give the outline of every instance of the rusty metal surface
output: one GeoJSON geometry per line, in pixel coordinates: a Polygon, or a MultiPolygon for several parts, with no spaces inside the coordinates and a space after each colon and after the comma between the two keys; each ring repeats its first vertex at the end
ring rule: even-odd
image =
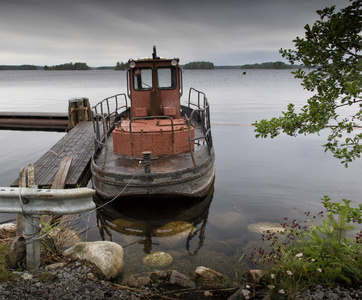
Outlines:
{"type": "Polygon", "coordinates": [[[148,116],[166,115],[166,113],[171,111],[175,113],[174,118],[181,118],[180,109],[180,98],[182,94],[182,89],[181,74],[178,63],[178,59],[161,59],[157,58],[155,59],[141,59],[134,61],[136,67],[128,72],[128,76],[127,79],[129,83],[129,96],[132,101],[131,112],[131,116],[134,117],[138,116],[139,108],[146,112],[148,116]],[[174,77],[175,75],[174,87],[159,89],[157,80],[156,67],[159,68],[163,68],[167,67],[175,70],[174,77]],[[140,79],[142,69],[152,70],[152,84],[151,82],[143,87],[134,88],[138,85],[137,81],[140,79]],[[171,61],[177,61],[177,66],[172,66],[171,61]],[[170,110],[171,106],[175,110],[170,110]],[[164,108],[167,108],[165,112],[164,108]]]}
{"type": "MultiPolygon", "coordinates": [[[[194,197],[201,197],[205,195],[212,185],[215,175],[214,156],[214,152],[209,153],[207,145],[201,145],[196,148],[194,152],[194,156],[198,164],[195,167],[189,153],[184,153],[176,155],[162,156],[151,156],[151,173],[145,175],[142,165],[142,157],[131,157],[114,153],[109,143],[108,149],[103,148],[91,165],[93,175],[92,180],[93,185],[99,194],[105,198],[111,198],[118,195],[126,186],[126,188],[121,195],[128,195],[167,194],[182,195],[194,197]]],[[[113,141],[110,138],[109,142],[113,141]]]]}
{"type": "MultiPolygon", "coordinates": [[[[154,156],[165,155],[170,155],[188,152],[189,150],[188,125],[184,119],[177,119],[173,120],[169,117],[164,117],[170,119],[165,119],[159,118],[151,119],[147,118],[136,118],[129,121],[122,121],[120,125],[115,128],[112,134],[113,140],[113,149],[115,153],[132,156],[141,156],[143,151],[151,151],[154,156]]],[[[191,131],[192,139],[194,134],[192,127],[191,131]]]]}

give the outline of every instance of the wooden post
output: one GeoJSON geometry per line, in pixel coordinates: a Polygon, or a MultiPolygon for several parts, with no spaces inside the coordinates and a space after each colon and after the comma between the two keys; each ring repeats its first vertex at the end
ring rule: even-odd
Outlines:
{"type": "Polygon", "coordinates": [[[72,99],[68,101],[68,129],[70,129],[74,127],[80,122],[91,121],[92,119],[92,114],[90,106],[89,99],[87,98],[75,98],[77,99],[72,99]]]}
{"type": "Polygon", "coordinates": [[[83,98],[83,104],[85,109],[86,115],[86,121],[92,121],[92,112],[89,100],[88,98],[83,98]]]}
{"type": "MultiPolygon", "coordinates": [[[[40,266],[40,240],[36,238],[38,238],[40,230],[39,223],[39,215],[25,215],[25,224],[24,237],[26,240],[27,267],[30,269],[38,269],[40,266]]],[[[34,164],[28,164],[28,187],[37,189],[37,185],[35,185],[35,179],[34,164]]]]}
{"type": "MultiPolygon", "coordinates": [[[[18,213],[17,216],[17,217],[16,236],[23,236],[24,228],[25,230],[24,223],[24,217],[22,213],[18,213]]],[[[19,174],[19,187],[21,188],[25,188],[27,187],[26,178],[26,171],[24,167],[23,166],[19,174]]]]}

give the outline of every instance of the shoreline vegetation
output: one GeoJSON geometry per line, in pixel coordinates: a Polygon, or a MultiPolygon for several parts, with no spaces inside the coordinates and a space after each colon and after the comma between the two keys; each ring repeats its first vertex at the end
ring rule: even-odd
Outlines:
{"type": "MultiPolygon", "coordinates": [[[[26,64],[20,65],[0,65],[0,71],[9,70],[43,70],[47,71],[62,70],[76,71],[81,70],[109,70],[122,71],[128,69],[128,62],[117,62],[115,66],[89,67],[86,63],[82,62],[78,62],[74,63],[71,62],[58,65],[49,66],[45,65],[45,66],[30,65],[26,64]]],[[[294,65],[289,65],[284,63],[280,61],[272,62],[267,62],[250,64],[238,65],[231,65],[215,66],[212,62],[202,61],[195,61],[182,65],[183,70],[202,70],[225,69],[241,69],[245,70],[250,69],[271,69],[275,70],[282,69],[295,69],[300,66],[294,65]]]]}

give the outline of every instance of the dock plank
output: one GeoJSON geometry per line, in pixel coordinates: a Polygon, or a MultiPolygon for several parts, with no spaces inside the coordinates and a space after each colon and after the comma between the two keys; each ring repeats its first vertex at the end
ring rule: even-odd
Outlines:
{"type": "MultiPolygon", "coordinates": [[[[73,188],[79,186],[84,186],[89,179],[90,175],[90,169],[89,171],[90,161],[94,150],[93,126],[92,122],[82,122],[77,125],[51,148],[34,164],[35,168],[35,183],[41,188],[51,187],[55,177],[59,169],[61,162],[64,158],[72,158],[72,162],[65,183],[65,188],[73,188]]],[[[16,186],[19,184],[15,181],[11,186],[16,186]]]]}
{"type": "Polygon", "coordinates": [[[54,180],[52,184],[51,189],[63,189],[65,185],[65,181],[67,177],[69,170],[71,166],[72,158],[67,157],[62,159],[59,169],[55,176],[54,180]]]}

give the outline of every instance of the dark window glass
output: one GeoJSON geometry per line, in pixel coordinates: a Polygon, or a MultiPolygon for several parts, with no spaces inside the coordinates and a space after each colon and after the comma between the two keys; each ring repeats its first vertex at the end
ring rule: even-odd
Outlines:
{"type": "Polygon", "coordinates": [[[176,88],[176,69],[172,67],[160,67],[162,68],[157,68],[157,81],[158,89],[172,89],[176,88]]]}
{"type": "Polygon", "coordinates": [[[152,69],[150,68],[137,68],[133,70],[134,84],[134,89],[137,90],[151,90],[152,88],[152,69]]]}

